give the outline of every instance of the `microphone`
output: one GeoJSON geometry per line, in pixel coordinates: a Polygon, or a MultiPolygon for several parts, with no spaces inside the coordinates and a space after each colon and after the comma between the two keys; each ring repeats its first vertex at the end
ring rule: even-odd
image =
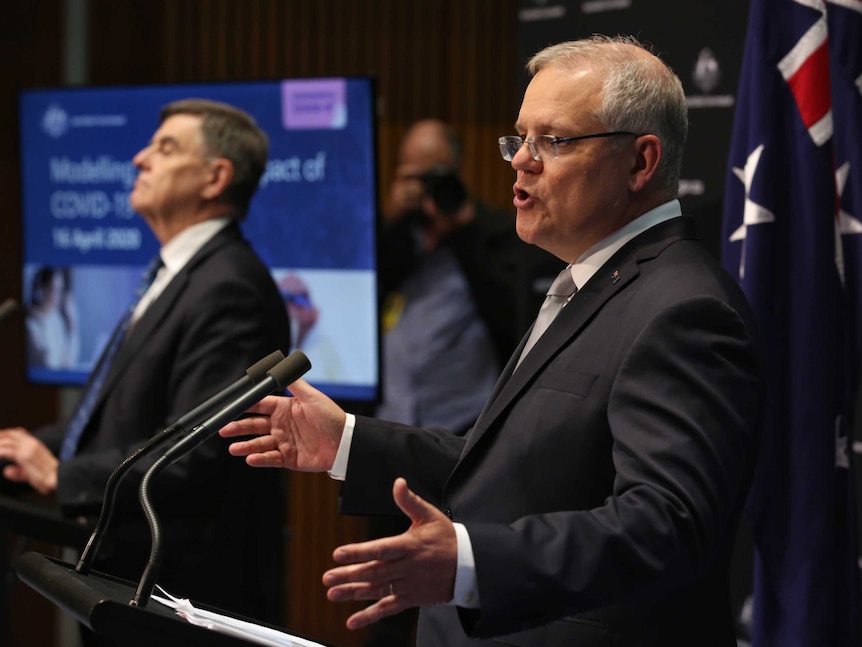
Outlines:
{"type": "Polygon", "coordinates": [[[302,351],[296,350],[265,373],[265,378],[237,397],[196,427],[180,441],[167,450],[160,460],[174,462],[216,434],[220,428],[238,417],[250,407],[267,395],[283,390],[298,379],[311,368],[311,363],[302,351]]]}
{"type": "Polygon", "coordinates": [[[24,309],[14,298],[8,298],[0,304],[0,324],[11,318],[24,310],[24,309]]]}
{"type": "Polygon", "coordinates": [[[249,367],[244,376],[179,418],[161,432],[151,438],[122,462],[113,472],[106,483],[102,507],[97,522],[85,548],[82,553],[76,566],[76,572],[87,574],[113,514],[115,497],[120,482],[134,464],[173,437],[182,434],[202,421],[210,417],[241,393],[266,379],[268,371],[285,358],[281,350],[276,350],[249,367]]]}
{"type": "Polygon", "coordinates": [[[302,351],[296,350],[265,373],[266,377],[259,383],[251,387],[199,425],[177,443],[167,450],[149,469],[141,480],[139,488],[139,499],[151,531],[151,550],[149,559],[130,605],[142,607],[146,606],[154,588],[161,562],[161,530],[159,521],[149,495],[150,482],[161,471],[216,434],[219,429],[242,414],[251,406],[269,394],[283,391],[288,385],[296,381],[311,368],[311,363],[302,351]]]}
{"type": "Polygon", "coordinates": [[[211,416],[242,392],[266,379],[268,372],[284,359],[284,355],[280,350],[276,350],[251,366],[246,370],[246,374],[235,382],[179,418],[162,433],[168,434],[181,433],[189,427],[193,427],[211,416]]]}

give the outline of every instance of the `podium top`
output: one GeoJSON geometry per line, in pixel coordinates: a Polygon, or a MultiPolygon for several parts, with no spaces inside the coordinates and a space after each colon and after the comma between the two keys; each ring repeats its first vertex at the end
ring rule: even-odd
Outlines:
{"type": "Polygon", "coordinates": [[[133,599],[136,587],[134,583],[93,571],[86,575],[75,572],[74,566],[35,552],[27,552],[16,561],[16,570],[21,580],[94,631],[99,636],[113,644],[125,647],[149,647],[160,644],[187,647],[239,647],[258,644],[238,637],[219,633],[191,624],[180,618],[171,610],[159,604],[151,603],[144,608],[129,605],[129,601],[133,599]]]}

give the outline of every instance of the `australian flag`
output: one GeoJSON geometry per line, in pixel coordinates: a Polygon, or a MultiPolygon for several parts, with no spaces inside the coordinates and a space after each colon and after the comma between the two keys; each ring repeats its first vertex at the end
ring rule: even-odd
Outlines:
{"type": "Polygon", "coordinates": [[[747,510],[755,545],[752,643],[754,647],[858,647],[862,644],[859,563],[852,468],[854,415],[862,357],[862,265],[862,0],[752,0],[727,174],[722,251],[724,266],[737,276],[759,318],[767,371],[767,400],[760,454],[747,510]]]}

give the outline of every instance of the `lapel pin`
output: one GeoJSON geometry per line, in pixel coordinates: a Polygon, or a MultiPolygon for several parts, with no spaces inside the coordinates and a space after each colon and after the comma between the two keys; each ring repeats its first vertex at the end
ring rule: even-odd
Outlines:
{"type": "Polygon", "coordinates": [[[620,279],[620,275],[618,271],[614,271],[611,278],[612,280],[612,284],[616,284],[620,279]]]}

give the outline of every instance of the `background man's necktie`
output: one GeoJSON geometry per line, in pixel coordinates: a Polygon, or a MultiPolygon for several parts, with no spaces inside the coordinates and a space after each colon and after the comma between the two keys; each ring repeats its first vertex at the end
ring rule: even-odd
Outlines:
{"type": "Polygon", "coordinates": [[[75,454],[79,440],[93,412],[97,400],[112,361],[118,350],[129,328],[131,318],[137,304],[146,292],[154,280],[158,271],[163,265],[161,258],[158,256],[153,259],[143,275],[141,285],[136,289],[135,297],[122,318],[115,328],[87,383],[82,397],[68,426],[59,455],[60,460],[71,458],[75,454]]]}
{"type": "Polygon", "coordinates": [[[546,298],[542,305],[527,342],[518,361],[517,368],[534,345],[577,289],[574,283],[570,267],[566,267],[556,278],[551,285],[547,293],[546,298]]]}

